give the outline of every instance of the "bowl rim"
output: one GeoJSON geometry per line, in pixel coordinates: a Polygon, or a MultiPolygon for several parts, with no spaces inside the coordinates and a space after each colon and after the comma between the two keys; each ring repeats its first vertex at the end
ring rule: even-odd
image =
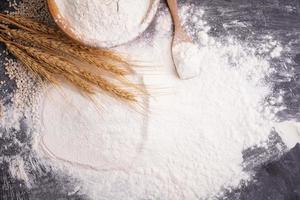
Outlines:
{"type": "Polygon", "coordinates": [[[154,19],[156,15],[159,6],[160,0],[150,0],[150,3],[149,8],[143,19],[141,24],[145,23],[146,21],[146,26],[139,32],[133,37],[128,40],[124,42],[116,43],[115,44],[110,46],[108,45],[94,45],[88,44],[81,40],[74,32],[71,27],[73,27],[66,20],[60,19],[61,15],[58,7],[54,0],[47,0],[47,6],[51,16],[54,21],[62,31],[63,32],[70,38],[75,41],[83,45],[92,47],[93,48],[111,48],[129,43],[133,41],[137,38],[144,32],[145,32],[150,25],[151,23],[154,19]]]}

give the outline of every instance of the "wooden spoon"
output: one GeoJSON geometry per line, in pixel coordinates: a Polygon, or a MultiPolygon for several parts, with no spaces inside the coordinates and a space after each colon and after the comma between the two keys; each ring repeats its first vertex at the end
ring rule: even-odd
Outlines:
{"type": "Polygon", "coordinates": [[[181,42],[192,42],[191,38],[188,35],[184,30],[182,26],[181,25],[181,21],[178,13],[178,9],[177,0],[167,0],[168,5],[171,12],[171,14],[173,19],[174,27],[174,32],[173,45],[174,45],[181,42]]]}
{"type": "Polygon", "coordinates": [[[195,66],[195,64],[197,65],[200,63],[195,63],[195,59],[197,62],[197,58],[198,48],[194,43],[193,45],[192,40],[188,35],[183,28],[181,24],[180,18],[178,13],[178,9],[177,0],[167,0],[168,5],[173,19],[174,27],[174,33],[172,45],[172,52],[174,64],[175,64],[178,75],[181,79],[189,79],[194,77],[198,75],[199,73],[200,68],[199,66],[195,66]],[[189,65],[187,65],[190,59],[192,63],[189,65]]]}

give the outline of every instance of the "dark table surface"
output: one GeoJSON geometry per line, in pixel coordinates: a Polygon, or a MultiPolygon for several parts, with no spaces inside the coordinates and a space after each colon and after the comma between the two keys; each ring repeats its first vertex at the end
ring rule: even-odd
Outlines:
{"type": "MultiPolygon", "coordinates": [[[[263,42],[262,35],[270,35],[284,46],[288,46],[280,58],[271,59],[271,65],[276,71],[269,80],[273,83],[273,91],[272,95],[277,96],[280,91],[285,91],[283,95],[283,103],[286,109],[277,113],[277,117],[283,121],[293,119],[299,122],[300,118],[300,22],[300,0],[186,0],[192,3],[201,5],[206,12],[205,17],[212,28],[210,34],[216,37],[221,38],[227,35],[233,35],[238,39],[253,45],[263,42]],[[235,20],[247,24],[247,29],[236,26],[223,27],[224,23],[229,24],[235,20]],[[293,73],[293,78],[288,78],[284,75],[293,73]],[[287,68],[286,58],[292,59],[287,68]]],[[[0,140],[0,200],[15,200],[38,199],[45,200],[68,199],[89,199],[85,196],[74,193],[70,194],[74,189],[75,180],[67,175],[62,173],[53,172],[50,167],[43,166],[30,150],[28,131],[25,122],[21,122],[22,131],[0,126],[1,135],[0,140]],[[35,178],[30,188],[23,181],[13,177],[9,171],[9,164],[6,158],[15,156],[22,156],[24,160],[29,160],[36,167],[28,172],[35,178]]],[[[289,151],[277,133],[273,131],[270,135],[266,148],[256,147],[246,149],[243,153],[245,170],[251,171],[255,174],[253,180],[249,184],[242,183],[238,189],[222,191],[226,194],[215,198],[221,199],[238,200],[300,200],[300,144],[289,151]]],[[[5,106],[9,106],[17,84],[7,77],[3,63],[6,55],[1,54],[0,59],[0,81],[5,81],[0,87],[0,98],[5,106]]],[[[9,8],[9,0],[0,0],[0,13],[9,8]]],[[[6,48],[0,44],[0,51],[6,48]]]]}

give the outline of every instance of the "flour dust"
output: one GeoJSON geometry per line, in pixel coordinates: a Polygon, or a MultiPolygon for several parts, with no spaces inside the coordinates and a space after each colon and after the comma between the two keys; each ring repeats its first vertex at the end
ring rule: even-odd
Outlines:
{"type": "Polygon", "coordinates": [[[200,74],[201,66],[202,65],[204,60],[203,59],[201,54],[198,49],[198,46],[190,42],[183,42],[177,44],[172,47],[172,55],[178,76],[182,79],[190,79],[195,77],[199,75],[200,74]]]}
{"type": "MultiPolygon", "coordinates": [[[[291,148],[299,139],[299,125],[295,122],[283,123],[276,122],[275,112],[280,111],[281,107],[274,109],[265,103],[265,98],[271,93],[271,87],[266,78],[272,71],[268,59],[258,56],[255,49],[230,37],[220,40],[209,35],[210,26],[203,20],[204,12],[197,6],[185,5],[180,8],[184,24],[188,32],[200,45],[199,51],[203,58],[200,75],[192,80],[178,80],[171,54],[172,28],[171,19],[166,8],[162,8],[157,16],[154,37],[137,41],[129,45],[118,47],[118,51],[128,54],[133,58],[153,65],[149,73],[136,69],[147,87],[165,89],[161,92],[154,89],[150,98],[144,101],[147,105],[148,112],[143,115],[133,111],[124,104],[119,104],[100,94],[96,97],[103,101],[103,114],[85,98],[65,87],[58,89],[49,88],[43,100],[41,113],[44,122],[36,147],[36,153],[56,167],[81,180],[80,192],[89,195],[91,199],[155,199],[213,199],[223,188],[238,187],[241,180],[250,180],[252,175],[243,170],[243,150],[255,145],[263,146],[271,131],[278,131],[291,148]],[[287,133],[291,128],[294,132],[291,138],[287,133]],[[197,28],[191,29],[187,22],[197,28]]],[[[276,49],[271,56],[278,56],[280,49],[276,49]]]]}

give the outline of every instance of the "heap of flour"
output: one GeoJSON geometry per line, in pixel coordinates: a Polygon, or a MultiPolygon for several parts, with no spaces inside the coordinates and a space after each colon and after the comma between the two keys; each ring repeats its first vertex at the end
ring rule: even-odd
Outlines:
{"type": "Polygon", "coordinates": [[[256,55],[255,50],[242,43],[231,38],[224,38],[219,42],[208,34],[209,27],[202,18],[203,10],[189,5],[182,8],[183,22],[192,20],[197,29],[191,29],[190,34],[198,37],[201,44],[200,53],[205,59],[200,77],[185,81],[179,80],[175,71],[170,48],[172,39],[171,19],[166,8],[159,13],[153,38],[117,49],[125,52],[138,60],[151,64],[150,73],[140,72],[146,85],[157,89],[151,92],[152,97],[144,101],[147,113],[141,114],[131,109],[128,105],[120,103],[100,93],[94,97],[99,103],[99,108],[87,99],[68,88],[50,88],[46,93],[41,107],[42,127],[35,147],[38,155],[48,158],[53,167],[81,180],[80,192],[88,195],[92,199],[162,199],[183,200],[212,199],[224,188],[238,186],[241,180],[247,180],[251,175],[243,170],[243,150],[256,145],[264,145],[271,131],[278,131],[291,148],[299,139],[299,128],[297,123],[291,122],[281,126],[273,120],[275,112],[264,112],[268,109],[264,102],[271,90],[264,78],[271,72],[269,61],[256,55]],[[282,134],[286,129],[295,130],[287,134],[282,134]]]}
{"type": "Polygon", "coordinates": [[[188,79],[193,78],[199,75],[201,66],[203,63],[204,65],[201,53],[198,48],[198,46],[192,43],[184,42],[181,43],[177,44],[172,48],[173,58],[176,68],[178,75],[181,79],[188,79]]]}
{"type": "Polygon", "coordinates": [[[78,37],[86,43],[93,46],[109,47],[121,44],[130,41],[141,33],[145,29],[152,19],[155,14],[155,12],[159,1],[145,0],[140,1],[132,0],[90,0],[86,1],[78,0],[55,0],[62,19],[66,21],[72,32],[78,37]]]}

